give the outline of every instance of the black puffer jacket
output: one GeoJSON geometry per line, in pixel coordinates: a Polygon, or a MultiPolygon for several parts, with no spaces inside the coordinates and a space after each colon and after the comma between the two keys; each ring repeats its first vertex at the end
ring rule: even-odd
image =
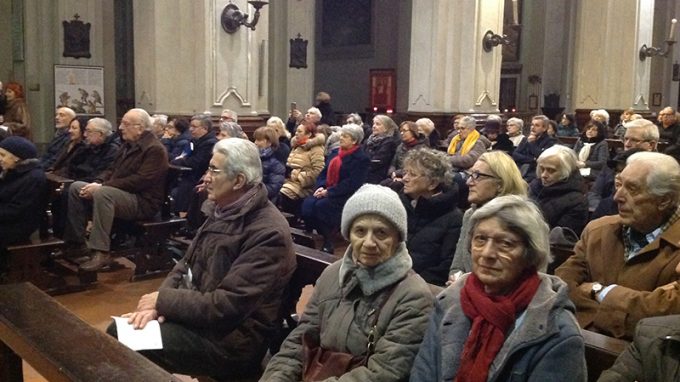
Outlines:
{"type": "Polygon", "coordinates": [[[39,227],[42,215],[40,211],[44,209],[46,200],[46,178],[43,170],[40,166],[38,159],[29,159],[21,162],[13,169],[0,178],[0,246],[27,240],[30,235],[39,227]]]}
{"type": "Polygon", "coordinates": [[[370,160],[369,170],[366,179],[366,183],[378,184],[388,176],[388,170],[394,157],[399,140],[393,135],[371,135],[363,147],[370,160]]]}
{"type": "Polygon", "coordinates": [[[407,246],[413,262],[413,270],[429,283],[443,286],[448,278],[449,271],[459,237],[462,223],[462,212],[456,207],[458,194],[457,188],[453,186],[429,198],[420,198],[417,204],[413,207],[411,198],[401,191],[400,196],[401,200],[407,212],[408,226],[408,233],[407,246]]]}
{"type": "Polygon", "coordinates": [[[583,191],[583,180],[579,172],[575,171],[565,181],[559,182],[544,188],[539,178],[533,180],[530,185],[530,195],[538,204],[545,218],[551,229],[555,227],[566,227],[570,228],[580,235],[588,220],[588,204],[587,199],[583,191]]]}

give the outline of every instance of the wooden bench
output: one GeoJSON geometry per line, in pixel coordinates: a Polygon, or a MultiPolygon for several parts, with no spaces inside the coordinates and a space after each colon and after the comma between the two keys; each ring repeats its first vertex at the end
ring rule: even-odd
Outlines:
{"type": "Polygon", "coordinates": [[[611,337],[587,330],[581,329],[585,344],[585,355],[587,364],[588,376],[589,381],[596,381],[604,370],[609,369],[614,363],[619,355],[628,347],[630,343],[624,340],[611,337]]]}
{"type": "Polygon", "coordinates": [[[290,230],[292,237],[294,243],[311,248],[318,249],[322,248],[324,241],[323,236],[316,234],[312,232],[307,232],[302,229],[293,227],[291,225],[290,230]]]}
{"type": "Polygon", "coordinates": [[[53,382],[70,381],[181,381],[150,361],[120,343],[114,338],[90,326],[65,308],[52,298],[29,283],[20,283],[0,286],[0,374],[0,380],[7,382],[23,381],[22,359],[26,361],[46,379],[53,382]]]}

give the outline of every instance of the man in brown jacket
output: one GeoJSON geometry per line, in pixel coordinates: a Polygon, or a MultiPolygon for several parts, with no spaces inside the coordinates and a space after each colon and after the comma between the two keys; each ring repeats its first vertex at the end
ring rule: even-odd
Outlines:
{"type": "Polygon", "coordinates": [[[582,327],[616,337],[632,338],[638,321],[647,317],[680,313],[680,277],[676,270],[680,259],[680,172],[680,167],[674,159],[667,155],[649,152],[640,152],[629,157],[626,167],[617,178],[617,189],[614,199],[618,206],[619,214],[598,219],[588,224],[574,250],[575,254],[556,270],[556,275],[562,278],[570,287],[570,297],[577,308],[577,319],[582,327]]]}
{"type": "Polygon", "coordinates": [[[119,130],[124,143],[111,167],[98,176],[93,183],[75,182],[69,187],[68,204],[68,218],[64,234],[64,238],[67,244],[67,255],[76,256],[87,251],[93,255],[91,259],[81,264],[80,269],[84,271],[97,271],[111,263],[110,248],[110,233],[114,217],[132,220],[151,218],[158,212],[163,202],[165,181],[168,168],[167,154],[164,147],[151,131],[151,124],[149,114],[142,109],[132,109],[123,116],[119,130]],[[92,227],[89,237],[86,241],[87,248],[82,248],[88,219],[92,219],[92,227]]]}
{"type": "MultiPolygon", "coordinates": [[[[227,378],[252,374],[260,370],[260,363],[265,353],[279,314],[283,293],[295,268],[295,256],[288,224],[281,214],[268,199],[266,189],[262,183],[262,170],[258,149],[251,141],[235,138],[220,140],[214,147],[212,157],[204,179],[211,209],[206,221],[200,228],[185,255],[165,279],[158,291],[142,296],[134,312],[124,315],[135,328],[142,328],[151,320],[157,319],[160,324],[163,350],[146,350],[141,353],[170,372],[200,376],[227,378]]],[[[116,335],[115,326],[111,325],[107,332],[116,335]]]]}

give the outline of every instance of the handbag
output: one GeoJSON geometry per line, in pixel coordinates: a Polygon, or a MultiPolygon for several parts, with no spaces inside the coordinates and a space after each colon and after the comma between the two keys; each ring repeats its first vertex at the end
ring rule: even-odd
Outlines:
{"type": "MultiPolygon", "coordinates": [[[[375,347],[377,329],[376,325],[381,311],[384,305],[397,287],[407,277],[396,283],[386,295],[383,295],[373,316],[371,327],[368,336],[367,350],[365,354],[359,356],[355,356],[349,353],[334,351],[322,348],[320,345],[320,331],[317,329],[307,331],[302,335],[303,355],[303,365],[302,382],[309,382],[321,381],[331,377],[339,377],[348,372],[358,367],[366,365],[370,356],[374,353],[375,347]]],[[[411,275],[414,272],[410,269],[407,276],[411,275]]]]}

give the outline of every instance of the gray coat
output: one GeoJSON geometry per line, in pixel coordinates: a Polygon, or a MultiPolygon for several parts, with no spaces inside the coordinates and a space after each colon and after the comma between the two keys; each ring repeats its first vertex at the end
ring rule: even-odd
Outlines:
{"type": "Polygon", "coordinates": [[[452,261],[449,273],[451,275],[459,271],[467,273],[472,271],[472,264],[469,241],[469,233],[470,229],[469,225],[470,219],[476,208],[472,207],[465,211],[463,216],[461,229],[458,241],[457,243],[454,257],[452,261]]]}
{"type": "Polygon", "coordinates": [[[643,319],[638,323],[633,343],[619,356],[612,368],[603,372],[598,381],[602,382],[629,381],[680,381],[680,315],[670,315],[643,319]]]}
{"type": "MultiPolygon", "coordinates": [[[[516,319],[515,326],[507,336],[505,342],[490,367],[487,381],[586,381],[587,372],[584,351],[584,342],[573,312],[575,308],[568,298],[566,284],[557,277],[539,273],[541,281],[537,291],[529,305],[516,319]]],[[[411,376],[412,382],[435,381],[450,381],[455,378],[460,362],[461,354],[471,328],[471,322],[463,313],[460,304],[460,294],[468,275],[464,275],[451,286],[438,295],[434,313],[431,318],[427,333],[414,364],[411,376]]]]}
{"type": "Polygon", "coordinates": [[[433,296],[428,286],[421,277],[414,273],[406,275],[411,268],[411,259],[402,242],[396,254],[383,263],[373,268],[361,268],[354,264],[350,246],[342,259],[329,266],[318,279],[314,292],[307,305],[297,328],[291,332],[278,353],[271,359],[260,381],[300,381],[303,364],[302,334],[309,330],[320,330],[320,343],[323,348],[359,355],[365,354],[369,327],[372,322],[370,311],[378,306],[378,296],[391,290],[391,286],[403,279],[386,302],[379,314],[377,324],[378,338],[375,345],[375,352],[369,359],[367,366],[359,367],[334,380],[349,381],[403,381],[407,380],[412,363],[421,342],[433,304],[433,296]]]}

